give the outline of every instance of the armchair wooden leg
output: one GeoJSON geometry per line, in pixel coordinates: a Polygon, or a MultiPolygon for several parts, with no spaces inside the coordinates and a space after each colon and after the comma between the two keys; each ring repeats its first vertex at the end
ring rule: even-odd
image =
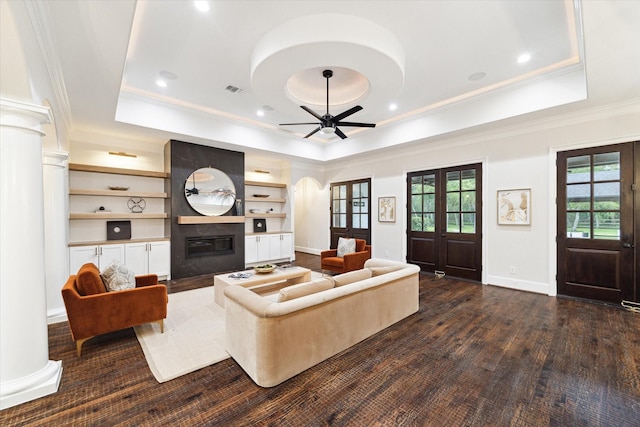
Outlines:
{"type": "Polygon", "coordinates": [[[77,351],[77,356],[79,357],[81,356],[82,346],[84,343],[85,342],[94,337],[87,337],[89,338],[80,339],[76,341],[77,351]]]}
{"type": "Polygon", "coordinates": [[[160,329],[161,333],[164,333],[164,319],[161,319],[155,322],[160,326],[160,329]]]}

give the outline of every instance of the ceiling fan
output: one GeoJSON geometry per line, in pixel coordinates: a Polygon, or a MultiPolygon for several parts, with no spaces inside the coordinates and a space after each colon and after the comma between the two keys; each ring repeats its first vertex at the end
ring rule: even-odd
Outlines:
{"type": "MultiPolygon", "coordinates": [[[[321,116],[306,106],[300,106],[304,110],[315,117],[320,121],[319,126],[304,137],[307,138],[319,131],[325,134],[336,133],[341,139],[346,139],[347,137],[337,126],[367,127],[372,128],[376,126],[376,124],[352,122],[346,122],[340,121],[343,119],[363,109],[360,105],[356,106],[336,116],[329,115],[329,80],[333,75],[333,71],[328,69],[323,71],[322,75],[326,80],[327,91],[326,102],[326,114],[321,116]]],[[[280,126],[297,125],[314,125],[319,123],[311,122],[305,123],[288,123],[280,124],[280,126]]]]}

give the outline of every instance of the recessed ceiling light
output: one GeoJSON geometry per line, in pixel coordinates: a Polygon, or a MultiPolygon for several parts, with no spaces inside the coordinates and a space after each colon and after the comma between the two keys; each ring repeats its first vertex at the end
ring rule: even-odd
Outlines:
{"type": "Polygon", "coordinates": [[[166,88],[167,86],[167,82],[161,79],[158,79],[156,82],[156,84],[160,87],[166,88]]]}
{"type": "Polygon", "coordinates": [[[208,1],[194,1],[194,5],[199,11],[203,12],[207,12],[210,10],[210,6],[208,1]]]}
{"type": "Polygon", "coordinates": [[[258,110],[256,113],[257,115],[261,117],[265,115],[264,111],[262,110],[258,110]]]}
{"type": "Polygon", "coordinates": [[[528,53],[524,53],[519,56],[517,60],[518,63],[521,64],[528,62],[531,59],[531,55],[528,53]]]}
{"type": "Polygon", "coordinates": [[[486,73],[482,72],[478,72],[471,74],[468,78],[468,80],[473,81],[477,81],[482,79],[486,77],[486,73]]]}
{"type": "Polygon", "coordinates": [[[397,110],[398,107],[397,104],[393,103],[392,102],[389,106],[389,110],[393,111],[397,110]]]}

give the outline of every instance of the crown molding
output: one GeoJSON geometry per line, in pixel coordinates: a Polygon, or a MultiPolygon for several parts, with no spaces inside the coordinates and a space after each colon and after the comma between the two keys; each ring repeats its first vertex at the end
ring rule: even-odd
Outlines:
{"type": "Polygon", "coordinates": [[[68,135],[73,126],[71,108],[61,66],[55,45],[50,16],[48,2],[42,1],[25,1],[24,4],[30,20],[39,46],[41,51],[59,111],[68,135]]]}

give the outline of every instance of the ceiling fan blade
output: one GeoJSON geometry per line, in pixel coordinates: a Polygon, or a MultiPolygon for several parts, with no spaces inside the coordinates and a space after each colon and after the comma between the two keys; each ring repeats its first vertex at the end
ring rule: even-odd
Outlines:
{"type": "Polygon", "coordinates": [[[304,138],[307,138],[311,136],[317,132],[321,130],[321,126],[317,126],[319,127],[317,128],[305,136],[304,138]]]}
{"type": "Polygon", "coordinates": [[[301,106],[301,108],[318,119],[318,120],[322,120],[323,119],[322,116],[321,116],[309,108],[305,106],[301,106]]]}
{"type": "Polygon", "coordinates": [[[310,122],[306,123],[282,123],[278,125],[280,126],[299,125],[316,125],[319,123],[315,122],[310,122]]]}
{"type": "Polygon", "coordinates": [[[368,123],[348,122],[340,122],[335,125],[345,126],[360,127],[366,127],[373,128],[377,125],[375,124],[368,123]]]}
{"type": "Polygon", "coordinates": [[[335,128],[335,134],[339,136],[340,138],[345,139],[348,137],[340,130],[341,129],[335,128]]]}
{"type": "Polygon", "coordinates": [[[336,123],[342,119],[347,117],[363,109],[364,108],[358,105],[334,117],[330,120],[334,123],[336,123]]]}

